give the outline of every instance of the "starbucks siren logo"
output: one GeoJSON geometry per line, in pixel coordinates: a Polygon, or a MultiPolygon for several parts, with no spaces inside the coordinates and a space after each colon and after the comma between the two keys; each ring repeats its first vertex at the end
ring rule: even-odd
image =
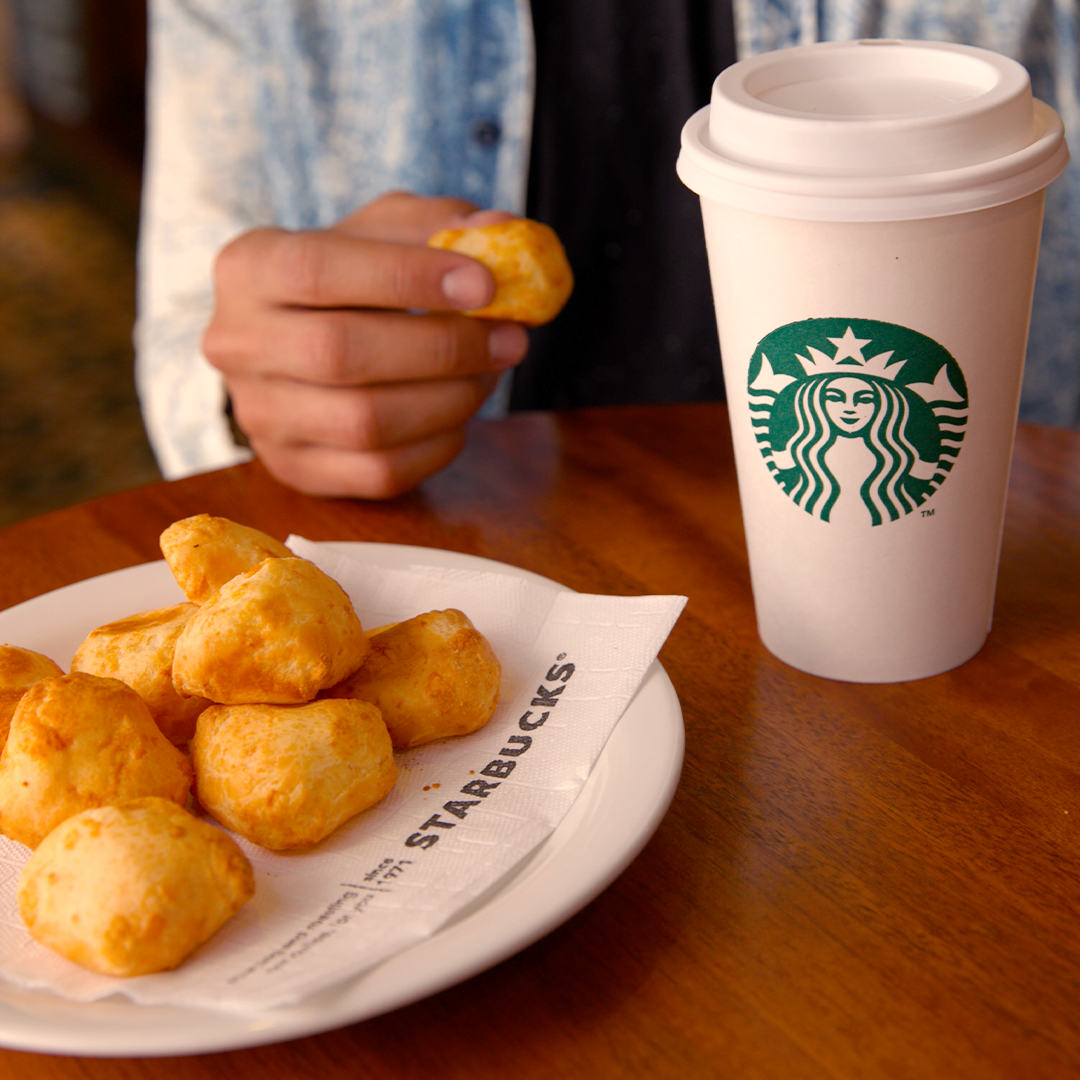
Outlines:
{"type": "Polygon", "coordinates": [[[762,454],[777,484],[806,512],[825,521],[868,521],[874,526],[906,516],[930,498],[952,470],[963,441],[969,405],[965,378],[953,355],[931,338],[902,326],[876,320],[819,318],[785,325],[769,333],[756,347],[748,373],[751,419],[762,454]]]}

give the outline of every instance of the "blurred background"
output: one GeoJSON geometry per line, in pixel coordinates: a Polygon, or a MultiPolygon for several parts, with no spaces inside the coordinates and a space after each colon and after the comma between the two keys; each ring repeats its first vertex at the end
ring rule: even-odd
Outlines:
{"type": "Polygon", "coordinates": [[[0,463],[0,527],[55,508],[159,478],[139,415],[132,370],[136,239],[144,126],[145,0],[0,0],[0,463]]]}

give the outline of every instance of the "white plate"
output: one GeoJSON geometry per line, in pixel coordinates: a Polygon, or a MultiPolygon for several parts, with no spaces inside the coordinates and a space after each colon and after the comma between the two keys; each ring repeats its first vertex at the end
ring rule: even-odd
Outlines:
{"type": "MultiPolygon", "coordinates": [[[[120,996],[93,1003],[78,1003],[0,983],[0,1046],[21,1050],[84,1056],[141,1056],[199,1054],[269,1043],[309,1035],[375,1016],[445,989],[512,956],[574,915],[613,881],[643,848],[669,807],[681,772],[684,748],[683,716],[673,686],[658,662],[653,664],[615,729],[575,804],[554,833],[495,887],[443,930],[373,969],[298,1006],[242,1016],[221,1012],[135,1005],[120,996]]],[[[45,653],[64,666],[89,630],[108,621],[183,599],[163,561],[129,568],[60,589],[0,613],[0,640],[45,653]]],[[[344,542],[328,545],[391,569],[415,564],[475,569],[545,581],[530,572],[481,558],[425,548],[344,542]]]]}

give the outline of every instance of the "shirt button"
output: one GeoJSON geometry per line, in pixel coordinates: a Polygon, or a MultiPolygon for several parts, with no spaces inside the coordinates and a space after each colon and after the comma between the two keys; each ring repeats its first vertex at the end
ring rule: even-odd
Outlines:
{"type": "Polygon", "coordinates": [[[496,120],[488,118],[479,120],[474,123],[472,131],[473,137],[481,146],[494,146],[501,137],[501,126],[496,120]]]}

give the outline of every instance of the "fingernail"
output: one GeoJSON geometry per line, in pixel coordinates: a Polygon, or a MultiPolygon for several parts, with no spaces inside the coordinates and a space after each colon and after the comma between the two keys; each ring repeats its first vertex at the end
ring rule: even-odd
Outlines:
{"type": "Polygon", "coordinates": [[[488,302],[491,292],[490,276],[478,265],[465,264],[457,267],[445,274],[442,280],[442,289],[445,297],[453,306],[466,310],[482,307],[488,302]]]}
{"type": "Polygon", "coordinates": [[[506,211],[492,208],[474,209],[466,214],[456,215],[447,222],[447,227],[479,227],[508,220],[513,220],[516,216],[506,211]]]}
{"type": "Polygon", "coordinates": [[[504,323],[492,328],[488,340],[490,357],[501,366],[507,367],[517,364],[524,357],[529,345],[528,334],[521,325],[514,323],[504,323]]]}
{"type": "Polygon", "coordinates": [[[491,224],[502,223],[510,220],[514,220],[515,216],[506,211],[495,209],[481,209],[471,213],[465,220],[466,226],[479,227],[491,224]]]}

